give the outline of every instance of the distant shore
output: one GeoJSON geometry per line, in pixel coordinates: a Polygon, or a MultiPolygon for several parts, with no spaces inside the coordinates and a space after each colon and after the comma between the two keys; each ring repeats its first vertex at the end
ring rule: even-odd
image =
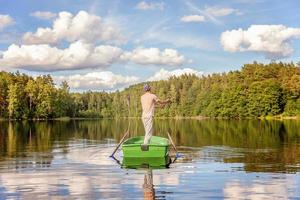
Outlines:
{"type": "MultiPolygon", "coordinates": [[[[286,116],[278,115],[276,116],[266,116],[255,118],[248,117],[242,118],[215,117],[197,116],[185,116],[165,117],[155,117],[155,119],[173,119],[177,120],[186,119],[200,120],[211,119],[228,120],[243,119],[251,119],[270,120],[300,120],[300,116],[286,116]]],[[[110,118],[104,117],[106,118],[96,117],[61,117],[59,118],[47,118],[49,119],[44,118],[24,119],[16,119],[0,118],[0,121],[60,121],[79,120],[91,120],[110,119],[138,119],[142,117],[124,117],[110,118]]]]}

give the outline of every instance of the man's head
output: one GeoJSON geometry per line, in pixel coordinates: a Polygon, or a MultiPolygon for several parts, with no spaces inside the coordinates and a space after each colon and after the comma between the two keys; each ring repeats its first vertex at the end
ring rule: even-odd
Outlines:
{"type": "Polygon", "coordinates": [[[151,91],[151,88],[149,84],[145,84],[144,87],[144,91],[147,92],[151,91]]]}

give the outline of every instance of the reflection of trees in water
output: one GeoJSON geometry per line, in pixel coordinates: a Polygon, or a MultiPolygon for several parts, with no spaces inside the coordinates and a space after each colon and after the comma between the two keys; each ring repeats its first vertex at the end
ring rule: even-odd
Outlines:
{"type": "Polygon", "coordinates": [[[281,146],[284,139],[288,141],[291,136],[299,140],[300,134],[298,131],[300,128],[300,123],[297,121],[283,121],[239,120],[199,120],[201,121],[193,120],[172,120],[167,123],[158,123],[157,129],[161,130],[161,132],[166,132],[169,128],[171,131],[173,136],[175,136],[175,143],[179,145],[198,147],[210,145],[223,145],[235,147],[263,148],[268,147],[277,147],[281,146]]]}
{"type": "Polygon", "coordinates": [[[292,144],[288,145],[284,145],[280,148],[276,149],[260,150],[251,150],[243,152],[242,156],[236,157],[230,157],[222,160],[226,163],[244,163],[243,170],[251,172],[273,172],[294,173],[300,171],[299,162],[300,164],[300,148],[299,144],[292,144]]]}
{"type": "MultiPolygon", "coordinates": [[[[244,120],[171,120],[155,119],[155,135],[166,136],[166,132],[170,131],[172,136],[178,145],[199,147],[209,145],[225,145],[237,147],[251,147],[255,148],[266,147],[273,147],[280,146],[284,141],[288,141],[293,138],[299,139],[300,133],[299,134],[300,124],[298,121],[278,121],[244,120]]],[[[9,129],[16,133],[21,142],[18,146],[21,148],[29,142],[37,142],[41,143],[43,140],[43,145],[37,146],[37,148],[47,148],[47,142],[51,147],[51,141],[57,140],[63,142],[67,141],[71,138],[98,140],[103,140],[107,138],[112,138],[119,140],[126,129],[128,125],[128,120],[122,119],[112,119],[110,120],[94,120],[70,121],[30,122],[32,123],[20,122],[1,122],[1,135],[0,139],[4,141],[9,129]]],[[[141,120],[131,120],[130,136],[139,135],[143,135],[144,131],[141,120]]]]}
{"type": "Polygon", "coordinates": [[[3,125],[7,128],[5,129],[1,129],[1,135],[2,141],[0,145],[1,153],[1,160],[5,160],[6,157],[12,158],[9,162],[9,168],[16,168],[45,167],[49,167],[53,158],[53,157],[50,153],[52,150],[52,143],[50,139],[51,131],[48,129],[44,129],[38,135],[32,123],[18,122],[10,122],[3,125]]]}
{"type": "MultiPolygon", "coordinates": [[[[170,132],[174,141],[178,146],[195,147],[212,146],[221,145],[238,148],[261,149],[272,149],[272,151],[264,152],[247,151],[243,152],[244,156],[232,158],[225,157],[224,162],[239,162],[246,163],[245,169],[248,167],[254,170],[259,167],[258,163],[279,163],[284,166],[277,169],[287,170],[286,165],[300,162],[299,148],[298,144],[300,140],[300,125],[299,121],[293,120],[276,121],[260,120],[189,120],[155,119],[155,135],[167,137],[166,131],[170,132]]],[[[68,151],[67,147],[72,140],[81,139],[86,139],[92,143],[98,143],[109,142],[105,139],[113,139],[119,141],[128,125],[128,120],[124,119],[110,119],[106,120],[93,120],[33,122],[0,122],[0,147],[1,153],[0,159],[7,157],[22,157],[29,156],[31,152],[40,153],[46,153],[50,154],[55,147],[54,145],[58,145],[66,154],[68,151]]],[[[131,119],[130,136],[139,135],[143,135],[144,131],[141,120],[131,119]]],[[[193,152],[188,150],[186,153],[193,152]]]]}

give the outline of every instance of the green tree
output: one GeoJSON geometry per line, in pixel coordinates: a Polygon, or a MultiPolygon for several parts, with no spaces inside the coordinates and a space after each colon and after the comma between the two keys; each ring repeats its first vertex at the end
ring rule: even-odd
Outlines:
{"type": "Polygon", "coordinates": [[[275,115],[280,113],[283,111],[285,103],[282,90],[279,84],[274,80],[270,79],[265,81],[259,82],[255,82],[250,86],[249,91],[248,101],[247,105],[250,116],[254,116],[256,117],[270,115],[275,115]]]}
{"type": "Polygon", "coordinates": [[[23,88],[20,84],[16,83],[15,84],[11,84],[9,87],[8,94],[8,99],[9,105],[8,103],[9,118],[14,119],[19,119],[26,118],[27,112],[28,114],[28,110],[25,100],[24,102],[25,96],[25,94],[22,88],[23,88]]]}
{"type": "Polygon", "coordinates": [[[72,109],[74,105],[74,101],[69,93],[70,88],[69,87],[67,82],[65,81],[64,80],[61,84],[60,88],[58,89],[57,90],[55,97],[55,116],[57,117],[61,117],[68,116],[73,117],[74,115],[74,110],[72,109]]]}

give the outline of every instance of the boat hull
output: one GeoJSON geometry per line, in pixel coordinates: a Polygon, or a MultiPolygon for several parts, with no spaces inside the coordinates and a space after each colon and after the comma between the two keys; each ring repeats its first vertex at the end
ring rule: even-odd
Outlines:
{"type": "Polygon", "coordinates": [[[162,137],[154,136],[151,137],[150,143],[147,148],[148,149],[142,148],[142,145],[144,140],[144,136],[136,136],[138,137],[133,137],[128,139],[124,142],[122,146],[123,154],[124,158],[153,158],[164,157],[168,156],[169,148],[170,144],[168,139],[162,137]]]}
{"type": "Polygon", "coordinates": [[[137,169],[144,168],[159,169],[168,168],[168,167],[171,162],[171,158],[168,156],[164,157],[124,157],[122,163],[122,167],[126,168],[137,169]]]}

